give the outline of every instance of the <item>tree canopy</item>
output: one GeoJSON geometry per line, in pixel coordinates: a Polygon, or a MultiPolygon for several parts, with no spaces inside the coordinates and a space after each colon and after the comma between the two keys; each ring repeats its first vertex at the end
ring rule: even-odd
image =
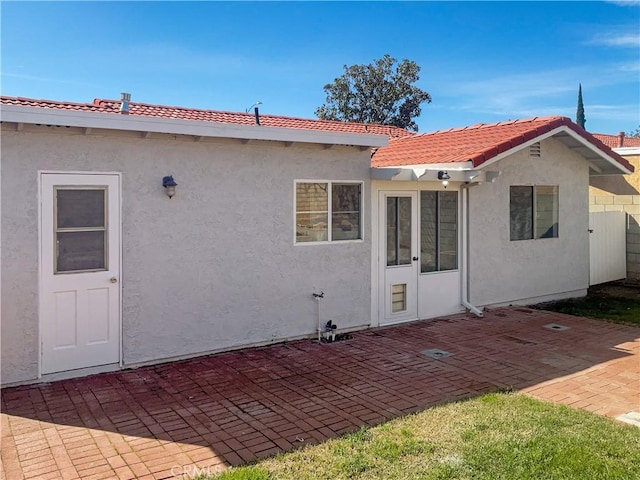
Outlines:
{"type": "Polygon", "coordinates": [[[635,130],[629,131],[626,135],[627,137],[640,138],[640,124],[635,130]]]}
{"type": "Polygon", "coordinates": [[[431,95],[415,85],[419,78],[420,67],[413,61],[404,59],[399,63],[387,53],[381,58],[368,65],[344,66],[344,74],[325,86],[326,103],[316,109],[315,114],[321,119],[384,124],[417,131],[418,127],[414,119],[420,115],[422,103],[431,103],[431,95]]]}

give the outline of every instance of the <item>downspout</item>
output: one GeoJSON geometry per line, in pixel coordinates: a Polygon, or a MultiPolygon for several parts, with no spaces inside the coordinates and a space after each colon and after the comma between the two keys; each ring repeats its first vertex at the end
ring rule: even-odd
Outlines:
{"type": "Polygon", "coordinates": [[[318,323],[317,325],[318,343],[321,343],[322,329],[322,324],[320,307],[321,301],[324,297],[324,292],[322,291],[319,293],[315,293],[315,291],[312,295],[315,300],[316,300],[317,306],[317,310],[318,314],[317,319],[318,323]]]}
{"type": "Polygon", "coordinates": [[[461,185],[462,199],[462,242],[461,277],[461,305],[479,317],[483,317],[483,313],[481,309],[475,306],[470,303],[469,272],[470,267],[469,242],[469,188],[478,184],[471,184],[467,183],[461,185]]]}

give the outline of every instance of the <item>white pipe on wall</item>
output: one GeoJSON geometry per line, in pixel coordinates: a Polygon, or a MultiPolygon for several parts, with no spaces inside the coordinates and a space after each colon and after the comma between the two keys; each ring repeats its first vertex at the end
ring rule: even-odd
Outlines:
{"type": "Polygon", "coordinates": [[[470,262],[469,249],[469,188],[478,184],[461,184],[462,202],[462,242],[461,276],[461,305],[479,317],[483,317],[483,313],[481,309],[475,306],[470,303],[469,284],[469,266],[470,262]]]}
{"type": "Polygon", "coordinates": [[[318,322],[317,326],[318,338],[318,343],[321,343],[322,329],[321,311],[320,307],[321,301],[324,297],[324,293],[322,290],[319,294],[314,292],[312,295],[316,301],[317,305],[318,315],[318,322]]]}

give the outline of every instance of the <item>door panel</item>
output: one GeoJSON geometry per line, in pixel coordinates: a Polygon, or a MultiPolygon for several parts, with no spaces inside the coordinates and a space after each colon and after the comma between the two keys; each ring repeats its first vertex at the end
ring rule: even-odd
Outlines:
{"type": "Polygon", "coordinates": [[[417,194],[413,192],[380,192],[381,231],[383,236],[381,240],[385,254],[383,277],[383,288],[381,293],[384,306],[381,310],[380,324],[390,324],[417,319],[417,279],[418,265],[417,252],[418,248],[417,233],[417,194]]]}
{"type": "Polygon", "coordinates": [[[41,174],[41,262],[41,320],[42,359],[41,370],[44,374],[116,363],[120,360],[120,208],[119,176],[103,174],[41,174]]]}
{"type": "Polygon", "coordinates": [[[110,307],[109,301],[110,293],[109,288],[96,288],[87,290],[89,312],[91,313],[88,318],[88,332],[87,341],[89,345],[108,342],[110,337],[109,323],[110,307]]]}
{"type": "Polygon", "coordinates": [[[54,297],[55,301],[54,323],[55,325],[55,348],[74,347],[77,343],[77,296],[75,291],[56,292],[54,297]]]}

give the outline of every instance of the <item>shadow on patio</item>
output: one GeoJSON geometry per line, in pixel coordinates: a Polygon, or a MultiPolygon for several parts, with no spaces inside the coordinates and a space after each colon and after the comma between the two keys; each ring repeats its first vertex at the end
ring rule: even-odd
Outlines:
{"type": "Polygon", "coordinates": [[[501,389],[521,389],[532,395],[589,409],[610,416],[640,408],[637,397],[640,368],[638,345],[640,329],[520,307],[490,310],[481,320],[469,314],[358,332],[350,340],[321,345],[309,340],[219,354],[185,361],[46,384],[3,389],[2,394],[2,454],[4,478],[138,478],[185,478],[191,473],[210,472],[327,439],[427,407],[501,389]],[[421,352],[436,348],[452,354],[437,360],[421,352]],[[571,328],[560,331],[543,327],[553,322],[571,328]]]}

